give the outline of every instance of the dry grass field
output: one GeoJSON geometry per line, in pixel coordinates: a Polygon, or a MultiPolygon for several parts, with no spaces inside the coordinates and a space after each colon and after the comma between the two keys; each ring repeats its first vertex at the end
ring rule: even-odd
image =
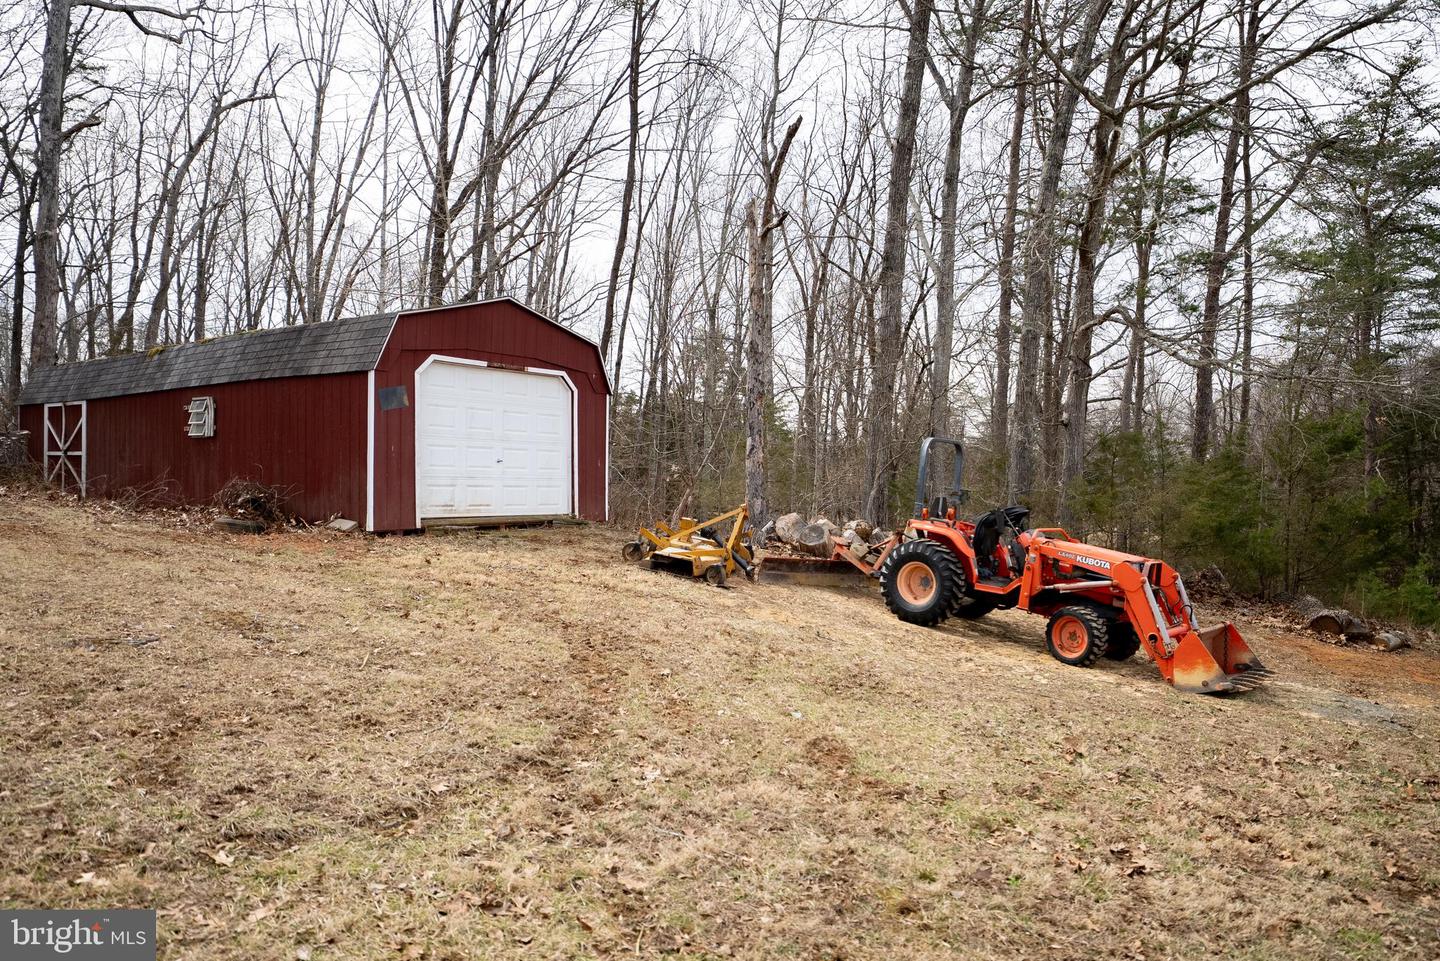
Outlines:
{"type": "Polygon", "coordinates": [[[233,537],[181,522],[8,492],[0,510],[0,902],[7,906],[158,907],[162,957],[195,959],[752,958],[1415,958],[1440,956],[1440,655],[1424,648],[1389,655],[1319,644],[1260,612],[1231,611],[1280,682],[1230,700],[1175,694],[1143,658],[1088,671],[1064,667],[1043,653],[1040,619],[1006,613],[933,631],[899,624],[873,595],[742,583],[727,591],[622,564],[620,531],[581,528],[380,539],[304,533],[233,537]]]}

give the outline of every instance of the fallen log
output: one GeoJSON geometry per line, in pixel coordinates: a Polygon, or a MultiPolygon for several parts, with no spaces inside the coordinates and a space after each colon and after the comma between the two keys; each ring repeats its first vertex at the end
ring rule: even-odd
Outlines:
{"type": "Polygon", "coordinates": [[[774,539],[786,544],[793,544],[799,532],[807,523],[806,519],[797,512],[791,512],[777,517],[772,523],[770,532],[774,539]]]}
{"type": "Polygon", "coordinates": [[[1348,611],[1341,609],[1326,609],[1317,612],[1310,616],[1306,626],[1315,632],[1347,637],[1347,639],[1360,638],[1368,638],[1372,633],[1367,625],[1348,611]]]}
{"type": "Polygon", "coordinates": [[[827,557],[833,552],[834,546],[832,534],[832,526],[827,522],[822,523],[817,521],[806,525],[796,533],[794,541],[790,542],[793,547],[806,553],[821,557],[827,557]]]}
{"type": "Polygon", "coordinates": [[[240,518],[224,516],[215,518],[214,527],[218,530],[230,533],[245,533],[256,534],[265,532],[267,526],[264,522],[251,518],[240,518]]]}
{"type": "Polygon", "coordinates": [[[1384,631],[1370,638],[1370,643],[1378,649],[1388,652],[1393,652],[1410,645],[1409,638],[1400,631],[1384,631]]]}
{"type": "Polygon", "coordinates": [[[833,552],[837,542],[849,543],[841,539],[847,534],[823,516],[807,521],[801,514],[792,512],[775,519],[772,538],[785,547],[796,552],[818,557],[829,557],[833,552]]]}

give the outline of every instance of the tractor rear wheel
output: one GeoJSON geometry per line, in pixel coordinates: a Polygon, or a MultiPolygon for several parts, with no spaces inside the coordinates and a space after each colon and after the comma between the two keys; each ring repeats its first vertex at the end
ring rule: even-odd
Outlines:
{"type": "Polygon", "coordinates": [[[975,591],[968,571],[961,560],[958,565],[959,575],[962,579],[955,605],[950,614],[961,619],[972,620],[980,618],[994,610],[998,606],[1001,596],[987,593],[980,593],[975,591]]]}
{"type": "Polygon", "coordinates": [[[965,580],[958,558],[949,548],[935,541],[921,538],[901,543],[891,552],[882,568],[880,577],[882,593],[888,608],[901,620],[924,626],[935,626],[946,619],[964,597],[965,580]]]}
{"type": "Polygon", "coordinates": [[[1109,637],[1109,621],[1090,606],[1069,606],[1057,610],[1050,618],[1046,633],[1046,645],[1050,654],[1063,663],[1075,666],[1088,667],[1107,652],[1109,637]]]}

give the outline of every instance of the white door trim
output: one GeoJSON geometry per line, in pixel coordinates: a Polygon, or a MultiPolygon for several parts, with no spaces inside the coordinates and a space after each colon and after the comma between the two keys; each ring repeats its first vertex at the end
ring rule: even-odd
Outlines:
{"type": "Polygon", "coordinates": [[[578,393],[573,381],[565,371],[547,368],[498,364],[485,361],[431,353],[416,369],[414,374],[415,394],[412,407],[414,422],[413,438],[414,456],[413,472],[415,529],[420,529],[422,525],[420,502],[420,472],[419,413],[422,403],[421,376],[431,365],[439,363],[506,370],[556,377],[563,381],[570,393],[571,401],[571,463],[572,483],[570,511],[573,515],[578,516],[579,480],[578,440],[579,436],[578,393]]]}
{"type": "Polygon", "coordinates": [[[613,396],[607,395],[606,399],[605,420],[604,480],[604,492],[603,519],[607,523],[610,519],[610,510],[611,432],[611,419],[613,412],[613,396]]]}
{"type": "Polygon", "coordinates": [[[376,372],[372,369],[367,374],[367,430],[366,453],[366,497],[364,531],[374,531],[375,484],[376,390],[376,372]]]}
{"type": "Polygon", "coordinates": [[[81,400],[45,404],[42,411],[44,425],[43,472],[47,483],[58,482],[62,492],[65,488],[67,474],[78,485],[81,497],[86,496],[88,472],[88,401],[81,400]],[[79,406],[79,420],[72,429],[66,422],[66,408],[79,406]],[[51,421],[50,413],[51,409],[59,409],[61,413],[61,425],[58,433],[51,421]],[[77,436],[81,445],[77,451],[70,448],[77,436]],[[78,471],[73,460],[78,456],[79,465],[78,471]],[[52,457],[57,458],[52,468],[51,461],[52,457]]]}

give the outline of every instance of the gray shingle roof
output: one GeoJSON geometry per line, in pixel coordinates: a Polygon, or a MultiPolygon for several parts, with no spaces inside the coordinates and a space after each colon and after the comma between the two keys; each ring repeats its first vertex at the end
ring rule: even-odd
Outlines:
{"type": "Polygon", "coordinates": [[[164,348],[152,355],[143,353],[64,365],[34,372],[22,391],[20,404],[33,404],[90,399],[261,379],[367,371],[375,367],[398,315],[391,313],[244,333],[198,343],[164,348]]]}

